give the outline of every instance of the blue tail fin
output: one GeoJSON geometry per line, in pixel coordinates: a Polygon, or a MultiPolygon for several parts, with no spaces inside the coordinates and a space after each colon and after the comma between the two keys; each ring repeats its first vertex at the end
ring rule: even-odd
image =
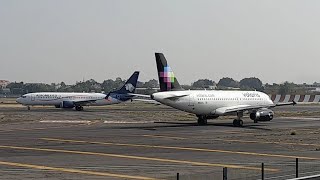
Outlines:
{"type": "Polygon", "coordinates": [[[118,90],[113,92],[114,93],[121,94],[134,93],[136,88],[137,83],[139,75],[139,71],[135,71],[132,75],[122,87],[118,90]]]}

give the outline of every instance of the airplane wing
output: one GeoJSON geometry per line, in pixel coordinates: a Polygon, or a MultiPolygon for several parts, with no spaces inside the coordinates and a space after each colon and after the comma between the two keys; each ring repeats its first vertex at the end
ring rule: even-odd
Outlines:
{"type": "Polygon", "coordinates": [[[127,94],[130,95],[140,97],[150,98],[150,95],[141,94],[129,93],[127,94]]]}
{"type": "Polygon", "coordinates": [[[293,106],[297,104],[295,101],[291,101],[293,102],[283,103],[279,103],[275,104],[275,106],[273,107],[282,106],[293,105],[293,106]]]}
{"type": "Polygon", "coordinates": [[[75,106],[84,106],[92,104],[96,102],[98,100],[87,100],[83,101],[70,101],[73,102],[75,106]]]}
{"type": "MultiPolygon", "coordinates": [[[[222,115],[234,113],[236,112],[247,111],[255,109],[266,108],[266,106],[261,106],[260,104],[260,106],[244,105],[238,105],[240,106],[236,106],[222,107],[215,110],[215,114],[222,115]]],[[[268,105],[267,107],[269,107],[268,105]]]]}
{"type": "Polygon", "coordinates": [[[128,93],[128,95],[129,95],[142,98],[149,98],[147,99],[141,99],[133,98],[132,101],[137,101],[144,102],[148,104],[151,104],[160,105],[162,104],[154,100],[151,100],[151,95],[139,94],[132,93],[128,93]]]}
{"type": "Polygon", "coordinates": [[[263,108],[273,108],[278,106],[295,105],[296,103],[294,100],[293,102],[287,103],[282,103],[271,105],[255,105],[257,106],[251,105],[243,105],[235,106],[225,107],[219,108],[215,110],[216,112],[214,113],[221,115],[223,115],[238,112],[248,111],[257,110],[263,108]]]}
{"type": "MultiPolygon", "coordinates": [[[[173,95],[168,95],[165,99],[171,100],[174,101],[178,100],[180,98],[185,97],[190,95],[188,94],[179,94],[181,95],[171,94],[173,95]]],[[[129,95],[130,95],[138,97],[151,98],[152,95],[137,94],[129,93],[129,95]]]]}

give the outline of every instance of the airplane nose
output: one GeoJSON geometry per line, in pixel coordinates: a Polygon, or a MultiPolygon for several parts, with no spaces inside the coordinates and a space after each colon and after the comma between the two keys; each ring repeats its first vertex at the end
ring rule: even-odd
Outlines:
{"type": "Polygon", "coordinates": [[[21,98],[17,98],[16,101],[17,103],[21,103],[21,98]]]}

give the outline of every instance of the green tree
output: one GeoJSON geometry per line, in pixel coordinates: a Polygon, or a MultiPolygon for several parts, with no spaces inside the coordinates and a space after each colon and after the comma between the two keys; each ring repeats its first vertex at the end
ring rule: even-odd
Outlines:
{"type": "Polygon", "coordinates": [[[220,79],[218,83],[218,86],[227,87],[239,88],[240,87],[239,82],[234,80],[234,79],[227,77],[223,77],[225,78],[220,79]]]}
{"type": "Polygon", "coordinates": [[[16,88],[23,88],[24,87],[24,83],[22,82],[12,82],[14,83],[9,83],[11,84],[7,85],[7,88],[11,89],[16,88]]]}
{"type": "Polygon", "coordinates": [[[279,88],[278,93],[282,95],[291,94],[293,92],[295,92],[296,84],[288,82],[287,80],[285,83],[281,84],[279,88]]]}
{"type": "Polygon", "coordinates": [[[148,88],[155,88],[159,87],[158,82],[157,80],[153,79],[151,80],[150,80],[146,82],[145,82],[143,87],[148,88]]]}
{"type": "Polygon", "coordinates": [[[214,81],[207,79],[200,79],[195,82],[191,84],[193,85],[192,86],[195,88],[209,88],[207,87],[212,86],[214,85],[214,81]]]}
{"type": "Polygon", "coordinates": [[[115,81],[111,79],[105,80],[101,85],[102,90],[106,93],[108,93],[108,92],[121,88],[124,84],[126,82],[119,77],[115,79],[115,81]]]}
{"type": "Polygon", "coordinates": [[[240,85],[241,89],[254,90],[263,91],[263,85],[260,79],[253,77],[249,78],[245,78],[240,81],[240,85]]]}

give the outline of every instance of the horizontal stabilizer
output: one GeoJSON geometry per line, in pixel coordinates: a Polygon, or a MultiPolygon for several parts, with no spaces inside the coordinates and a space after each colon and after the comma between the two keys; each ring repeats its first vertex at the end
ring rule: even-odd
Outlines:
{"type": "Polygon", "coordinates": [[[162,104],[154,100],[140,99],[131,99],[134,101],[144,102],[144,103],[157,105],[161,105],[162,104]]]}
{"type": "Polygon", "coordinates": [[[189,96],[187,95],[178,95],[180,96],[175,96],[167,97],[164,99],[168,99],[174,101],[175,101],[183,97],[189,96]]]}
{"type": "Polygon", "coordinates": [[[129,95],[137,97],[142,97],[149,98],[152,96],[148,95],[142,94],[128,93],[128,95],[129,95]]]}

